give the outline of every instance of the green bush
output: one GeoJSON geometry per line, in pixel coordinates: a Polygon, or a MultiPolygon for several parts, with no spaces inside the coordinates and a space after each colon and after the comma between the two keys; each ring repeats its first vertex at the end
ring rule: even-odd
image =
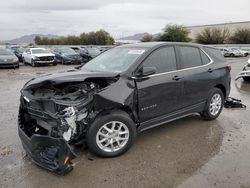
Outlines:
{"type": "Polygon", "coordinates": [[[181,25],[179,25],[173,24],[175,25],[169,24],[169,25],[165,25],[167,26],[163,29],[163,33],[159,35],[154,39],[157,41],[163,41],[180,42],[189,42],[192,40],[188,37],[190,32],[185,26],[181,25]]]}
{"type": "Polygon", "coordinates": [[[149,34],[148,34],[144,35],[144,36],[141,40],[141,42],[149,42],[153,41],[153,35],[149,34]]]}
{"type": "Polygon", "coordinates": [[[227,42],[230,36],[230,33],[228,29],[226,28],[222,29],[218,28],[205,28],[202,32],[197,35],[195,40],[196,40],[197,43],[206,44],[223,44],[227,42]]]}
{"type": "Polygon", "coordinates": [[[35,37],[35,43],[38,45],[113,45],[114,43],[114,39],[111,37],[109,33],[103,30],[98,30],[100,31],[86,33],[82,33],[78,36],[71,35],[64,37],[60,37],[56,39],[50,39],[46,37],[42,37],[38,36],[35,37]]]}
{"type": "Polygon", "coordinates": [[[230,39],[230,42],[236,44],[250,44],[250,29],[239,29],[235,31],[235,32],[230,39]]]}

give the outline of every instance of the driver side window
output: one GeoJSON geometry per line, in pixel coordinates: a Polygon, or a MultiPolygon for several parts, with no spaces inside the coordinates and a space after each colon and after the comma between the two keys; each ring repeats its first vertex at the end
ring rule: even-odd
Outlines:
{"type": "Polygon", "coordinates": [[[175,50],[173,46],[169,46],[165,47],[162,47],[152,52],[147,58],[144,62],[143,65],[145,67],[155,67],[156,69],[156,74],[159,73],[163,73],[176,70],[176,59],[175,50]]]}

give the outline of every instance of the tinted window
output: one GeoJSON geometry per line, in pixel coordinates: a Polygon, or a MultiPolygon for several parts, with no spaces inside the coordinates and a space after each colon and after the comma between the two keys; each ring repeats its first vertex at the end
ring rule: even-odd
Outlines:
{"type": "Polygon", "coordinates": [[[202,51],[200,51],[201,55],[202,61],[204,65],[210,63],[210,60],[206,54],[202,51]]]}
{"type": "Polygon", "coordinates": [[[182,64],[182,68],[188,68],[197,66],[201,66],[202,64],[202,62],[199,48],[187,46],[180,46],[180,50],[183,62],[182,64]]]}
{"type": "Polygon", "coordinates": [[[218,49],[209,47],[204,47],[205,50],[208,55],[216,62],[225,62],[225,59],[218,49]]]}
{"type": "Polygon", "coordinates": [[[156,73],[162,73],[176,70],[176,60],[174,47],[164,47],[155,51],[144,61],[143,66],[146,67],[156,67],[156,73]]]}

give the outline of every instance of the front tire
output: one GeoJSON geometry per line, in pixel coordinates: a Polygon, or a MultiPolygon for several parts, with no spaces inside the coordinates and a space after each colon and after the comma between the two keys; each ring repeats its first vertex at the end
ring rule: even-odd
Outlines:
{"type": "Polygon", "coordinates": [[[104,157],[113,157],[118,156],[126,152],[130,148],[134,141],[136,137],[136,128],[135,124],[128,114],[122,111],[114,111],[109,114],[102,116],[98,117],[90,126],[87,133],[87,144],[91,152],[92,152],[99,156],[104,157]]]}
{"type": "Polygon", "coordinates": [[[206,120],[213,120],[217,118],[220,114],[223,108],[224,102],[224,96],[221,90],[217,88],[214,88],[209,97],[207,101],[206,106],[204,110],[201,114],[202,117],[206,120]]]}
{"type": "Polygon", "coordinates": [[[31,58],[31,63],[32,67],[36,67],[37,65],[37,63],[32,59],[31,58]]]}
{"type": "Polygon", "coordinates": [[[63,58],[61,58],[61,64],[64,65],[65,65],[65,62],[63,58]]]}

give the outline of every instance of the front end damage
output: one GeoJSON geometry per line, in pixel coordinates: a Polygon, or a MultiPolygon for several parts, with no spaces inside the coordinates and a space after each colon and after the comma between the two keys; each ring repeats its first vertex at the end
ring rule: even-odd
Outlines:
{"type": "Polygon", "coordinates": [[[98,93],[104,90],[110,85],[118,80],[118,77],[99,77],[95,78],[93,77],[85,79],[75,79],[69,78],[67,82],[61,80],[54,79],[42,79],[28,82],[21,91],[20,107],[18,120],[19,128],[19,133],[23,146],[27,153],[34,163],[48,170],[64,175],[73,169],[72,161],[76,156],[71,146],[82,144],[85,140],[86,131],[89,125],[90,125],[102,108],[96,109],[96,105],[94,99],[98,93]]]}

